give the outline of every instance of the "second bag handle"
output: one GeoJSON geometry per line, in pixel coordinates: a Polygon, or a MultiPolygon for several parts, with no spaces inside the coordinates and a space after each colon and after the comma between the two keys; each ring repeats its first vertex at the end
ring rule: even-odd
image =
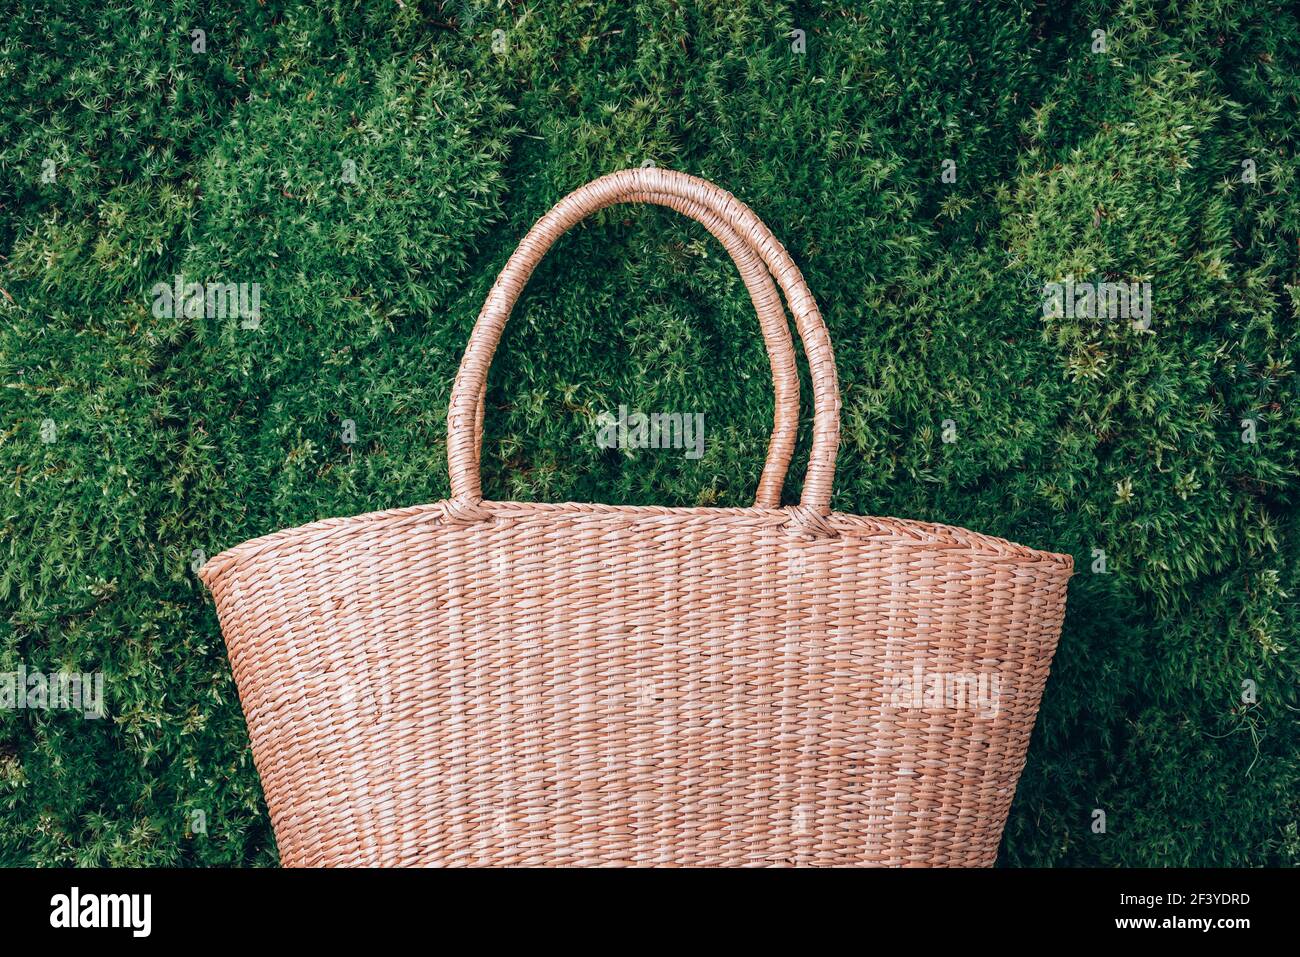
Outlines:
{"type": "Polygon", "coordinates": [[[756,499],[758,506],[775,507],[792,452],[798,413],[798,390],[791,339],[768,271],[775,277],[789,304],[808,359],[814,392],[814,437],[800,505],[821,514],[828,514],[838,444],[840,403],[833,353],[826,327],[803,277],[782,245],[750,209],[725,190],[699,178],[671,170],[633,168],[604,176],[569,194],[538,221],[520,243],[495,282],[478,317],[453,386],[448,414],[448,461],[452,498],[464,504],[482,501],[479,454],[487,372],[511,310],[538,263],[558,237],[594,211],[623,202],[645,202],[668,206],[703,223],[727,248],[740,269],[762,323],[776,387],[774,433],[756,499]],[[766,269],[752,262],[755,254],[766,269]]]}

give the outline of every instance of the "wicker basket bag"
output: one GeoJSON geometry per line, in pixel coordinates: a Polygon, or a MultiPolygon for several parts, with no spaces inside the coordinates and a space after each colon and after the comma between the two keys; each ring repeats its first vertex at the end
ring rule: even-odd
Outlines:
{"type": "Polygon", "coordinates": [[[438,503],[328,520],[258,538],[215,556],[199,573],[214,597],[284,865],[990,865],[995,856],[1061,626],[1073,560],[954,527],[830,511],[841,406],[827,327],[796,265],[750,209],[716,186],[682,173],[641,168],[605,176],[565,197],[527,233],[494,285],[473,330],[450,399],[447,436],[451,497],[438,503]],[[557,237],[593,211],[622,201],[662,204],[701,221],[729,252],[746,283],[767,343],[776,390],[774,432],[753,508],[681,508],[484,501],[478,459],[487,371],[507,318],[535,266],[557,237]],[[800,504],[782,507],[779,494],[795,444],[799,402],[795,356],[778,285],[802,339],[815,392],[812,448],[800,504]]]}

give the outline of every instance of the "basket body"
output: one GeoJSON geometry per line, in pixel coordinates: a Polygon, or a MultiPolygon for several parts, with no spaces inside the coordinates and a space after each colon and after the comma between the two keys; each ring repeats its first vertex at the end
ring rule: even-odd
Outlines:
{"type": "Polygon", "coordinates": [[[447,502],[316,523],[249,542],[214,558],[200,572],[215,600],[284,865],[990,865],[994,860],[1063,618],[1071,559],[946,526],[831,513],[815,535],[804,534],[787,508],[691,509],[485,503],[471,520],[447,502]]]}

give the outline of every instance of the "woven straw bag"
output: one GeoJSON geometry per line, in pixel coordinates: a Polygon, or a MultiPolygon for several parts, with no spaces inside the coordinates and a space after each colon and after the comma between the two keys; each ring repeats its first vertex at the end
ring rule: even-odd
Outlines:
{"type": "Polygon", "coordinates": [[[797,266],[750,209],[713,184],[681,173],[645,168],[605,176],[565,197],[531,229],[501,272],[479,316],[453,387],[448,416],[449,500],[318,522],[253,540],[214,557],[199,572],[214,596],[284,865],[988,865],[993,863],[1062,622],[1072,559],[949,526],[835,513],[829,507],[838,440],[839,390],[828,332],[797,266]],[[536,264],[559,236],[593,211],[622,201],[667,205],[703,223],[735,259],[760,318],[776,387],[774,433],[753,508],[672,508],[483,501],[478,464],[487,371],[508,315],[536,264]],[[777,287],[783,290],[805,348],[815,394],[814,438],[800,505],[780,507],[780,490],[794,448],[799,406],[795,353],[777,287]]]}

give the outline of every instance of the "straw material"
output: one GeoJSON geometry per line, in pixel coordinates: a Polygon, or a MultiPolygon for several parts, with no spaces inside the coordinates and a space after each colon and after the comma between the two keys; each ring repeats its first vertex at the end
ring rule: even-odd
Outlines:
{"type": "Polygon", "coordinates": [[[1062,622],[1073,560],[954,527],[831,512],[829,505],[838,439],[839,396],[830,341],[811,294],[787,252],[750,210],[718,187],[681,173],[650,169],[612,173],[567,196],[531,229],[498,278],[476,324],[451,396],[447,431],[452,497],[442,502],[320,522],[256,539],[214,557],[199,573],[214,595],[284,865],[988,865],[993,862],[1062,622]],[[557,237],[592,211],[621,201],[664,204],[704,223],[735,259],[760,317],[777,390],[775,429],[754,508],[671,508],[483,501],[478,464],[486,373],[506,320],[534,267],[557,237]],[[800,505],[778,507],[799,414],[794,352],[776,287],[785,295],[804,345],[814,391],[814,442],[800,505]]]}

